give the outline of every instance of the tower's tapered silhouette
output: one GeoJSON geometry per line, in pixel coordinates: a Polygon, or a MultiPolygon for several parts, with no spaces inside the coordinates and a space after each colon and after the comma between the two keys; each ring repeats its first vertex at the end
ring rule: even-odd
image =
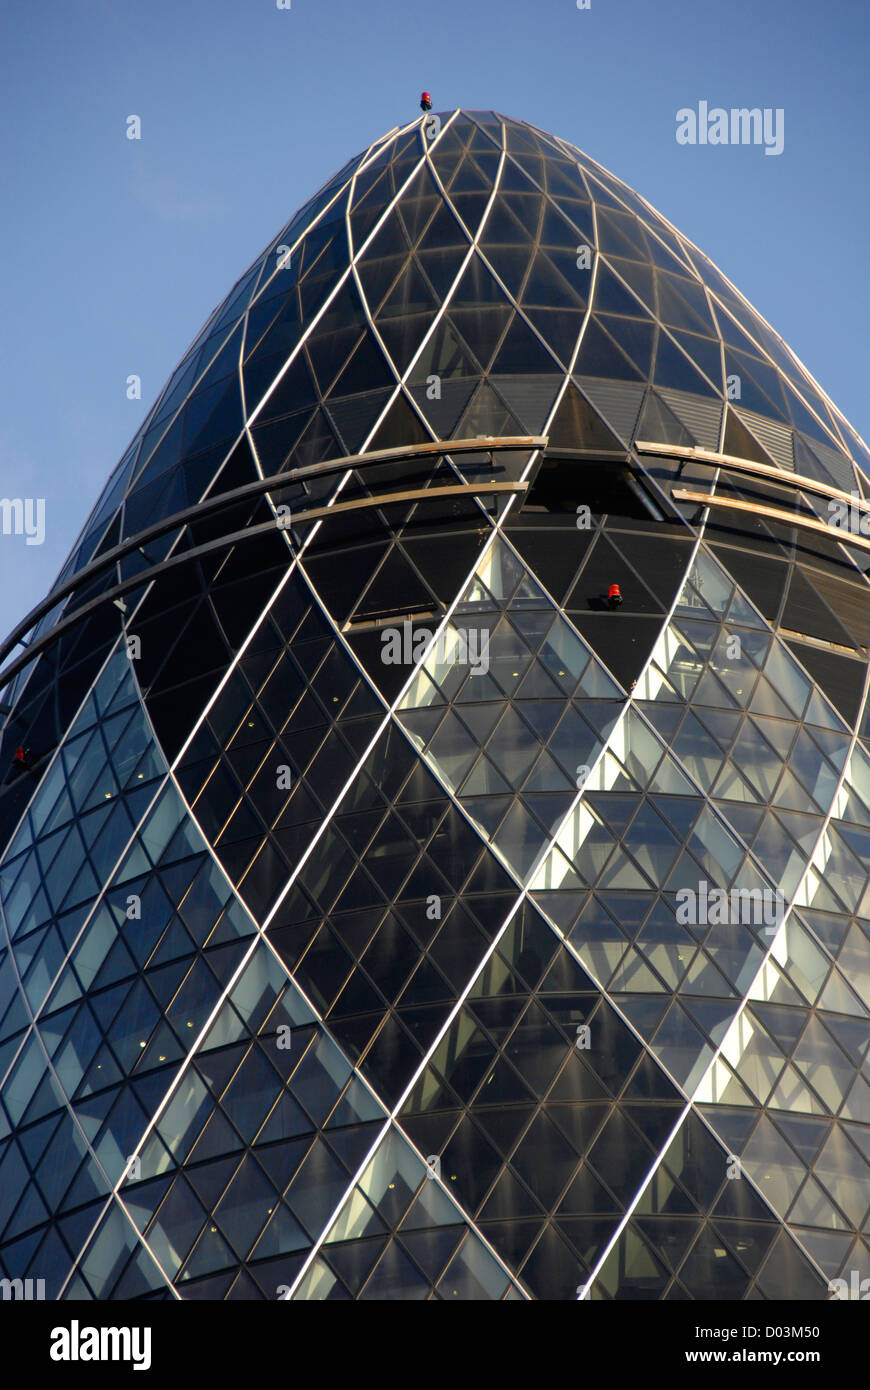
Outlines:
{"type": "Polygon", "coordinates": [[[419,119],[358,155],[285,226],[204,327],[116,469],[49,597],[7,642],[0,777],[0,1270],[65,1298],[828,1298],[828,1280],[870,1270],[870,941],[870,760],[866,745],[868,450],[786,346],[711,263],[640,197],[566,142],[494,113],[457,111],[419,119]]]}

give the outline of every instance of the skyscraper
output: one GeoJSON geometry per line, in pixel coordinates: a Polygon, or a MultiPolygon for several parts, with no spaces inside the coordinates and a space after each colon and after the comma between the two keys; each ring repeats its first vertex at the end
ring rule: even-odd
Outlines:
{"type": "Polygon", "coordinates": [[[0,760],[0,1262],[5,1278],[44,1278],[51,1298],[828,1299],[830,1280],[870,1274],[870,958],[867,931],[870,783],[866,714],[870,453],[795,356],[722,274],[648,203],[567,142],[489,111],[426,114],[356,156],[295,216],[235,286],[189,349],[114,472],[49,596],[9,637],[0,760]]]}

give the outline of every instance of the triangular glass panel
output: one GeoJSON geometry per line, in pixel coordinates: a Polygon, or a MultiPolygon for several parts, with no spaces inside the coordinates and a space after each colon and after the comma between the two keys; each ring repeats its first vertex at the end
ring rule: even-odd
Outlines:
{"type": "Polygon", "coordinates": [[[548,433],[551,447],[561,447],[592,450],[599,449],[624,452],[623,447],[573,383],[569,382],[549,429],[548,433]]]}

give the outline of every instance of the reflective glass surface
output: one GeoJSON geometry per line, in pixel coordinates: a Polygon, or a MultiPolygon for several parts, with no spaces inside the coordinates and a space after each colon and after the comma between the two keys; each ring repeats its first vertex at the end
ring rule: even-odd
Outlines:
{"type": "Polygon", "coordinates": [[[790,350],[705,256],[635,193],[571,144],[494,112],[454,111],[415,121],[359,153],[288,222],[228,293],[178,366],[109,480],[30,634],[37,653],[6,688],[0,754],[0,1273],[43,1279],[59,1299],[826,1299],[830,1279],[870,1269],[870,758],[867,740],[868,582],[855,551],[798,523],[826,518],[829,498],[865,492],[870,453],[790,350]],[[750,509],[696,505],[685,488],[750,509]]]}

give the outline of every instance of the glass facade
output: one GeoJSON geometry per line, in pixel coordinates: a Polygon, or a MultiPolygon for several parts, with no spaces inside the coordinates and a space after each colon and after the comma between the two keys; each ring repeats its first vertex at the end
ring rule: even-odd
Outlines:
{"type": "Polygon", "coordinates": [[[10,636],[0,747],[0,1265],[3,1278],[43,1278],[52,1299],[829,1299],[829,1280],[870,1275],[870,857],[867,529],[870,453],[812,377],[724,276],[639,196],[567,142],[490,111],[427,115],[361,152],[291,220],[235,286],[184,357],[113,474],[47,599],[10,636]],[[858,525],[835,527],[833,509],[848,506],[858,525]]]}

